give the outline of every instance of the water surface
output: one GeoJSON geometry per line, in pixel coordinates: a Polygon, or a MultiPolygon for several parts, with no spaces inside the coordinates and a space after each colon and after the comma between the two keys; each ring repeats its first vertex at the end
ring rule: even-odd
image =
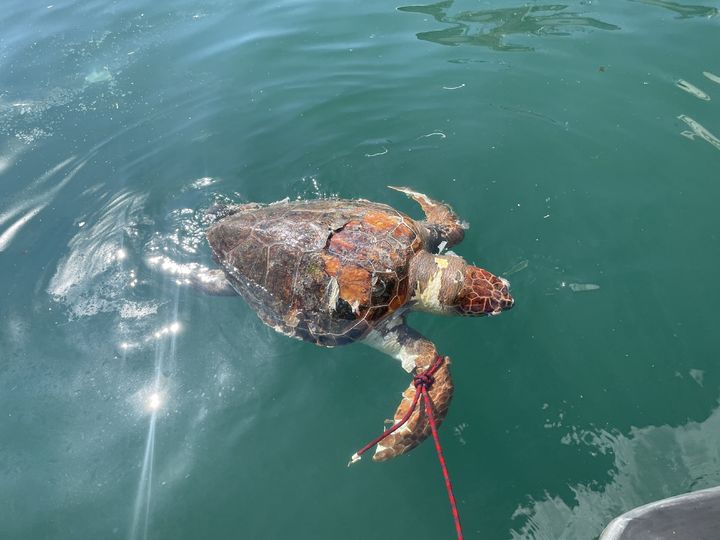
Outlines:
{"type": "Polygon", "coordinates": [[[264,326],[240,299],[204,297],[147,263],[158,256],[183,264],[212,265],[203,236],[203,212],[217,200],[269,202],[286,198],[365,197],[419,216],[418,207],[385,185],[408,185],[449,203],[472,225],[457,253],[511,280],[517,308],[496,318],[476,320],[413,315],[410,322],[453,358],[457,394],[441,434],[468,538],[592,539],[614,515],[647,501],[720,483],[718,332],[718,216],[720,149],[720,2],[692,4],[655,0],[551,3],[448,0],[429,4],[341,3],[327,1],[27,2],[8,0],[0,16],[0,382],[0,535],[4,538],[403,538],[450,538],[453,525],[431,443],[391,463],[344,466],[351,454],[380,430],[408,379],[395,362],[362,345],[325,350],[283,337],[264,326]]]}

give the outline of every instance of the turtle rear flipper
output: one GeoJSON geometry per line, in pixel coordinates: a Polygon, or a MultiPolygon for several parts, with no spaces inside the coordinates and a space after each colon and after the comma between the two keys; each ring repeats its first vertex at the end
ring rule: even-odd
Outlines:
{"type": "MultiPolygon", "coordinates": [[[[430,368],[438,356],[434,344],[404,324],[393,326],[391,322],[372,332],[365,341],[370,345],[383,351],[401,361],[404,369],[419,375],[430,368]]],[[[432,429],[421,398],[406,423],[377,444],[373,461],[383,461],[393,458],[410,451],[431,435],[432,429]]],[[[434,417],[437,427],[441,424],[447,414],[452,397],[454,388],[449,367],[449,358],[445,358],[441,366],[433,375],[434,381],[428,392],[430,397],[434,417]]],[[[420,391],[412,381],[402,395],[402,399],[396,410],[393,419],[395,423],[400,422],[413,404],[416,393],[420,391]]]]}
{"type": "Polygon", "coordinates": [[[388,186],[389,188],[403,193],[418,203],[424,212],[427,219],[418,223],[427,230],[429,236],[425,239],[426,249],[432,253],[436,253],[460,243],[464,237],[464,231],[468,225],[461,221],[448,205],[434,200],[421,193],[417,192],[405,187],[388,186]]]}

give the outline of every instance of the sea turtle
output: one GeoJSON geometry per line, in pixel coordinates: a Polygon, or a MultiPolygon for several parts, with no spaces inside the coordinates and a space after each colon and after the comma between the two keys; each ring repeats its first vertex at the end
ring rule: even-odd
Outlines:
{"type": "MultiPolygon", "coordinates": [[[[391,187],[413,198],[423,209],[427,219],[417,221],[387,205],[364,200],[329,200],[285,201],[269,204],[254,203],[216,208],[209,213],[214,222],[207,230],[207,238],[215,260],[223,269],[203,272],[200,286],[215,294],[240,294],[265,323],[281,333],[327,347],[337,346],[359,341],[385,352],[399,361],[406,371],[418,374],[429,368],[436,358],[436,349],[433,343],[406,325],[406,313],[413,309],[448,315],[495,315],[514,306],[508,282],[483,269],[470,265],[453,252],[439,253],[463,240],[465,227],[448,206],[407,188],[391,187]]],[[[430,426],[421,406],[405,425],[377,446],[373,459],[381,462],[411,450],[430,434],[430,426]]],[[[438,422],[444,420],[453,392],[448,358],[437,373],[430,394],[438,422]]],[[[394,416],[397,422],[407,411],[416,390],[410,383],[394,416]]]]}

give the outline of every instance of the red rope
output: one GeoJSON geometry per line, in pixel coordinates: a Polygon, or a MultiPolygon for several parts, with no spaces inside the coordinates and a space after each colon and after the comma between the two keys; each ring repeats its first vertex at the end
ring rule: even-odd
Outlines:
{"type": "Polygon", "coordinates": [[[407,422],[414,411],[417,403],[420,396],[420,392],[416,391],[411,407],[409,409],[402,419],[366,445],[355,453],[348,464],[348,467],[361,459],[361,455],[391,434],[407,422]]]}
{"type": "Polygon", "coordinates": [[[458,540],[462,540],[463,538],[459,515],[449,475],[443,454],[432,409],[427,387],[423,385],[419,389],[422,393],[424,400],[426,412],[431,428],[438,457],[444,478],[456,530],[458,540]]]}
{"type": "Polygon", "coordinates": [[[407,422],[414,411],[420,396],[422,395],[426,412],[430,425],[438,457],[445,482],[455,526],[458,540],[462,540],[463,536],[459,516],[450,478],[442,451],[436,424],[432,408],[432,404],[429,394],[429,390],[434,382],[434,375],[441,366],[445,359],[437,354],[433,365],[427,370],[414,377],[414,383],[416,387],[416,392],[410,407],[402,419],[353,455],[348,466],[360,460],[362,454],[387,437],[407,422]]]}

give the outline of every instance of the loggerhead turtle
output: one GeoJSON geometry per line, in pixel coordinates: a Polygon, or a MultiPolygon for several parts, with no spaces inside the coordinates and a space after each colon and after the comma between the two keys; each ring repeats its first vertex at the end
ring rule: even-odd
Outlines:
{"type": "MultiPolygon", "coordinates": [[[[440,254],[443,249],[459,243],[464,238],[464,226],[450,208],[408,188],[390,187],[406,194],[421,205],[427,220],[417,221],[387,205],[363,200],[331,200],[283,201],[266,205],[254,203],[217,208],[209,214],[214,221],[206,234],[215,260],[223,269],[204,273],[201,285],[206,291],[218,294],[240,294],[265,323],[281,333],[327,347],[361,342],[378,349],[398,360],[407,372],[418,374],[432,366],[437,351],[433,343],[406,325],[405,314],[412,309],[447,315],[483,316],[497,314],[512,307],[514,302],[508,291],[509,282],[483,269],[470,265],[454,253],[440,254]]],[[[411,450],[432,433],[424,412],[420,406],[404,426],[377,445],[373,460],[386,460],[411,450]]],[[[438,423],[444,419],[454,391],[447,360],[437,373],[430,394],[438,423]]],[[[415,392],[412,382],[406,390],[394,416],[396,422],[407,412],[415,392]]]]}

